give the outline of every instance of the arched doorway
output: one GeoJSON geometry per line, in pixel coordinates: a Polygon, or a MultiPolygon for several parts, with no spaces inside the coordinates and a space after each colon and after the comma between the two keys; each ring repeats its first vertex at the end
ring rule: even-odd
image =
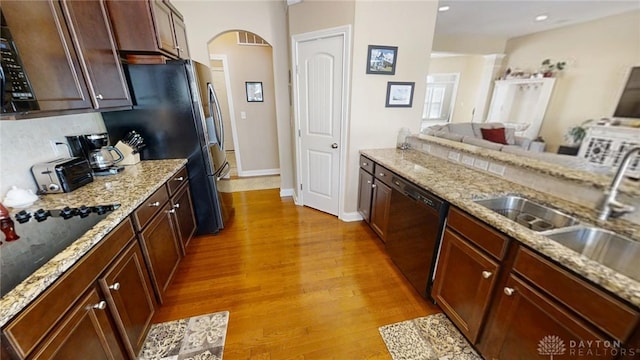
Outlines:
{"type": "Polygon", "coordinates": [[[209,54],[214,86],[220,102],[225,126],[225,149],[230,162],[235,158],[238,178],[275,175],[280,175],[276,118],[272,47],[259,36],[248,31],[236,30],[226,32],[217,36],[208,43],[209,54]],[[256,97],[246,92],[261,88],[261,97],[256,97]]]}

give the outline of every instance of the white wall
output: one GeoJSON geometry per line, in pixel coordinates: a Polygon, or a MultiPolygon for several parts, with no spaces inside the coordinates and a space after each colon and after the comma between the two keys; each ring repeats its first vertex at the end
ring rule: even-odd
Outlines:
{"type": "Polygon", "coordinates": [[[567,68],[558,76],[540,134],[549,145],[547,151],[554,151],[562,142],[564,133],[568,128],[579,124],[586,120],[612,116],[614,110],[631,67],[640,65],[640,10],[580,24],[511,39],[507,43],[506,51],[507,55],[506,67],[536,71],[544,59],[550,58],[554,61],[567,61],[567,68]]]}
{"type": "Polygon", "coordinates": [[[291,159],[291,128],[289,115],[288,70],[288,47],[286,9],[286,3],[282,1],[259,0],[251,1],[210,1],[172,0],[172,4],[178,9],[183,16],[186,24],[189,48],[192,59],[206,64],[210,63],[207,44],[218,35],[231,30],[246,30],[254,33],[265,39],[273,47],[273,69],[277,123],[279,161],[281,172],[281,190],[293,189],[293,163],[291,159]]]}
{"type": "Polygon", "coordinates": [[[33,164],[70,156],[67,147],[62,145],[56,147],[57,155],[50,144],[50,140],[66,142],[65,136],[83,134],[107,132],[100,112],[83,114],[11,121],[7,120],[0,120],[0,202],[13,185],[36,192],[37,187],[30,170],[33,164]]]}

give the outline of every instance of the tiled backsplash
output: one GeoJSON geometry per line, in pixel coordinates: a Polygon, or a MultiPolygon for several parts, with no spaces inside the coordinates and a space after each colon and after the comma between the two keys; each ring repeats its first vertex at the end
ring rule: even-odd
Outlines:
{"type": "Polygon", "coordinates": [[[69,156],[68,148],[63,145],[52,147],[50,140],[66,142],[65,135],[72,135],[103,132],[107,131],[100,113],[87,113],[82,114],[22,120],[0,120],[0,200],[2,200],[11,186],[15,186],[36,191],[36,184],[31,173],[31,166],[36,163],[69,156]]]}

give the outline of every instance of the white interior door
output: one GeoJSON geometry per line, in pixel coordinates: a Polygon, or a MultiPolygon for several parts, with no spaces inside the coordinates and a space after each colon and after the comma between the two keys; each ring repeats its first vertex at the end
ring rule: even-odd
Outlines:
{"type": "Polygon", "coordinates": [[[297,109],[299,132],[298,161],[302,203],[307,206],[335,215],[339,215],[341,152],[341,130],[344,114],[343,110],[344,78],[344,47],[345,37],[343,33],[338,35],[297,42],[296,64],[297,74],[297,109]]]}

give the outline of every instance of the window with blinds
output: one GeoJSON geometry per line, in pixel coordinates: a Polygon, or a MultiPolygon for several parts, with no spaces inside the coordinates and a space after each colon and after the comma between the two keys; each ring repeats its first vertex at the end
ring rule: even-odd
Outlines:
{"type": "Polygon", "coordinates": [[[237,44],[240,45],[263,46],[270,46],[264,39],[257,35],[253,33],[246,31],[237,31],[237,44]]]}

